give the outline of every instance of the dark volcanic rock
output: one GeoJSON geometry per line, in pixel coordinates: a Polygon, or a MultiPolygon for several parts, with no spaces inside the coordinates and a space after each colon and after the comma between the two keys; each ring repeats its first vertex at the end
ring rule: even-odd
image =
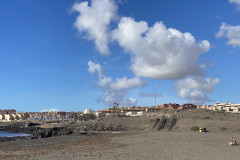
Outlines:
{"type": "Polygon", "coordinates": [[[59,127],[56,127],[52,128],[39,128],[32,134],[32,138],[34,139],[39,138],[44,138],[48,137],[57,136],[66,135],[73,134],[73,129],[71,128],[59,127]]]}
{"type": "Polygon", "coordinates": [[[0,131],[5,131],[9,132],[22,133],[32,134],[36,129],[36,127],[25,127],[13,125],[8,125],[10,126],[0,126],[0,131]]]}
{"type": "Polygon", "coordinates": [[[97,124],[93,125],[94,126],[89,129],[92,131],[123,131],[124,129],[123,125],[115,125],[111,123],[110,124],[96,123],[97,124]]]}
{"type": "Polygon", "coordinates": [[[30,122],[28,123],[26,123],[25,127],[36,126],[40,125],[42,124],[30,122]]]}
{"type": "Polygon", "coordinates": [[[31,139],[44,138],[48,137],[66,135],[73,134],[73,132],[74,128],[68,127],[61,127],[45,128],[35,127],[41,124],[29,122],[27,123],[15,123],[8,125],[4,126],[0,126],[0,131],[4,131],[18,133],[24,133],[31,134],[31,136],[25,137],[2,137],[1,136],[0,141],[8,141],[24,139],[31,139]]]}

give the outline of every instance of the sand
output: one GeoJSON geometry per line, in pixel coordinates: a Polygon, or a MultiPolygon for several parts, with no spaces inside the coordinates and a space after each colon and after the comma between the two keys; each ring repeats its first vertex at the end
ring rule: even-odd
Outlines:
{"type": "Polygon", "coordinates": [[[226,159],[231,160],[238,160],[240,156],[240,146],[228,146],[228,144],[231,140],[231,136],[233,136],[240,141],[240,133],[224,131],[202,133],[190,131],[157,131],[141,131],[140,133],[132,132],[134,133],[124,132],[107,133],[94,135],[72,135],[32,140],[26,140],[11,142],[4,142],[0,144],[0,159],[56,159],[64,160],[67,159],[85,160],[98,159],[104,160],[109,159],[109,160],[116,159],[131,159],[135,160],[144,159],[179,160],[222,160],[226,159]]]}
{"type": "Polygon", "coordinates": [[[95,121],[74,123],[75,128],[81,130],[87,126],[98,126],[98,128],[105,128],[104,130],[98,131],[90,132],[86,135],[81,134],[77,134],[46,138],[3,142],[0,143],[0,160],[4,159],[9,160],[16,160],[20,159],[25,160],[67,160],[115,160],[150,160],[207,160],[236,160],[240,159],[240,146],[228,146],[232,136],[240,143],[240,114],[235,114],[215,112],[202,110],[187,110],[175,113],[171,111],[167,112],[152,113],[142,117],[112,117],[100,119],[95,121]],[[154,127],[157,118],[161,119],[163,114],[171,116],[173,114],[178,117],[177,123],[171,131],[166,128],[159,131],[154,127]],[[203,133],[196,131],[189,131],[192,126],[206,127],[209,132],[203,133]],[[111,126],[117,126],[122,125],[125,130],[112,132],[105,130],[111,126]]]}

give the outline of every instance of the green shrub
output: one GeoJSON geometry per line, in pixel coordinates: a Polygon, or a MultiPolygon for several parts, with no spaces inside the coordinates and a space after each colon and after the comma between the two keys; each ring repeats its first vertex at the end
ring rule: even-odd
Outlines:
{"type": "Polygon", "coordinates": [[[199,127],[197,126],[193,126],[189,129],[192,131],[198,131],[199,129],[199,127]]]}
{"type": "Polygon", "coordinates": [[[240,132],[240,128],[239,128],[235,130],[238,132],[240,132]]]}
{"type": "Polygon", "coordinates": [[[227,130],[227,128],[222,126],[219,126],[219,130],[227,130]]]}
{"type": "Polygon", "coordinates": [[[62,127],[66,128],[70,127],[70,125],[65,125],[62,127]]]}
{"type": "Polygon", "coordinates": [[[225,110],[217,110],[216,113],[225,113],[225,110]]]}

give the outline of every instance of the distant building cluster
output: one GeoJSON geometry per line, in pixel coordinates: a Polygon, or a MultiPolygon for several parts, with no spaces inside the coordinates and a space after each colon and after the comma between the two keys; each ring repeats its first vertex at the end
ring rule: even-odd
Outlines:
{"type": "Polygon", "coordinates": [[[16,113],[16,110],[10,109],[12,110],[0,110],[0,122],[19,121],[24,120],[43,121],[84,121],[93,119],[96,117],[92,114],[93,112],[93,111],[89,109],[84,110],[84,112],[60,112],[62,111],[56,112],[52,111],[46,112],[20,112],[16,113]]]}
{"type": "Polygon", "coordinates": [[[117,114],[121,116],[141,116],[146,112],[155,112],[166,109],[176,110],[187,109],[196,109],[197,107],[197,105],[192,104],[188,103],[180,105],[175,103],[170,103],[166,104],[153,106],[137,107],[129,107],[109,108],[104,110],[100,110],[93,113],[98,117],[107,116],[109,116],[115,114],[117,114]]]}
{"type": "Polygon", "coordinates": [[[145,113],[150,112],[155,112],[167,109],[169,110],[173,110],[196,109],[206,109],[216,111],[220,111],[234,113],[240,113],[240,104],[227,103],[223,103],[217,102],[215,104],[211,105],[197,105],[189,103],[184,104],[180,105],[175,103],[171,103],[153,106],[135,107],[119,107],[117,103],[112,108],[108,108],[103,110],[99,110],[94,112],[93,110],[87,108],[82,112],[66,112],[60,111],[56,112],[52,111],[46,112],[18,112],[17,114],[16,110],[12,109],[6,110],[0,110],[0,122],[17,121],[26,120],[47,121],[51,120],[66,121],[83,121],[95,119],[95,117],[114,116],[141,116],[145,113]]]}
{"type": "Polygon", "coordinates": [[[55,112],[49,111],[51,112],[27,112],[24,114],[28,114],[29,118],[29,120],[69,120],[70,116],[73,113],[67,112],[55,112]]]}
{"type": "Polygon", "coordinates": [[[6,110],[7,109],[3,110],[0,110],[0,122],[10,121],[15,120],[20,120],[22,118],[21,115],[16,113],[16,110],[12,109],[6,110]]]}
{"type": "Polygon", "coordinates": [[[220,111],[234,113],[240,113],[240,104],[227,103],[223,103],[217,102],[215,104],[211,105],[197,105],[189,103],[184,104],[180,105],[175,103],[171,103],[149,107],[148,106],[142,107],[127,107],[129,108],[119,107],[117,110],[113,108],[114,109],[111,108],[103,110],[96,111],[95,114],[97,117],[108,116],[113,115],[111,114],[116,113],[120,115],[121,116],[142,116],[144,113],[149,112],[154,112],[166,109],[175,110],[194,109],[206,109],[216,111],[220,111]]]}
{"type": "Polygon", "coordinates": [[[198,105],[197,108],[200,109],[206,109],[216,111],[221,111],[233,113],[240,113],[240,104],[227,103],[223,103],[217,102],[215,104],[211,105],[198,105]]]}

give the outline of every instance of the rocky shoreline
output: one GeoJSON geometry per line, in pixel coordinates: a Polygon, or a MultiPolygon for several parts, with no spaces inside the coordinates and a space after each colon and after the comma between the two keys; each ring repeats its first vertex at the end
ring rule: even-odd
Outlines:
{"type": "Polygon", "coordinates": [[[235,123],[240,119],[240,115],[236,115],[224,113],[221,113],[203,110],[188,110],[175,113],[177,112],[167,111],[155,113],[139,117],[105,117],[99,118],[95,120],[78,122],[54,121],[30,121],[18,122],[0,123],[0,131],[4,131],[18,133],[24,133],[29,134],[32,136],[16,137],[0,137],[0,142],[7,141],[12,141],[26,139],[38,139],[50,137],[56,137],[65,135],[78,134],[76,135],[87,134],[90,132],[101,131],[107,132],[105,131],[131,131],[154,130],[158,131],[161,130],[165,130],[169,131],[175,128],[181,131],[185,130],[189,130],[193,126],[197,126],[204,127],[213,131],[219,130],[219,128],[224,127],[228,129],[228,131],[233,131],[240,130],[235,123]],[[213,122],[216,125],[212,125],[213,122]]]}
{"type": "Polygon", "coordinates": [[[29,122],[24,122],[26,123],[20,122],[15,122],[17,123],[12,123],[8,125],[2,126],[0,126],[0,131],[3,131],[17,133],[23,133],[30,134],[30,136],[26,136],[8,137],[0,137],[0,142],[6,141],[25,140],[31,139],[44,138],[48,137],[65,135],[72,134],[73,132],[71,128],[62,127],[44,128],[39,128],[40,124],[29,122]]]}
{"type": "Polygon", "coordinates": [[[67,124],[63,122],[55,122],[52,124],[58,124],[58,126],[55,126],[50,123],[46,122],[42,123],[30,122],[13,122],[9,124],[0,125],[0,131],[12,132],[15,133],[23,133],[30,134],[30,136],[5,137],[0,137],[0,142],[11,141],[21,140],[38,139],[50,137],[54,137],[66,135],[77,134],[87,134],[88,132],[97,131],[120,131],[124,130],[124,129],[123,125],[116,125],[112,123],[108,124],[105,124],[101,121],[91,121],[93,122],[87,121],[89,122],[73,123],[75,122],[67,123],[67,124]]]}

